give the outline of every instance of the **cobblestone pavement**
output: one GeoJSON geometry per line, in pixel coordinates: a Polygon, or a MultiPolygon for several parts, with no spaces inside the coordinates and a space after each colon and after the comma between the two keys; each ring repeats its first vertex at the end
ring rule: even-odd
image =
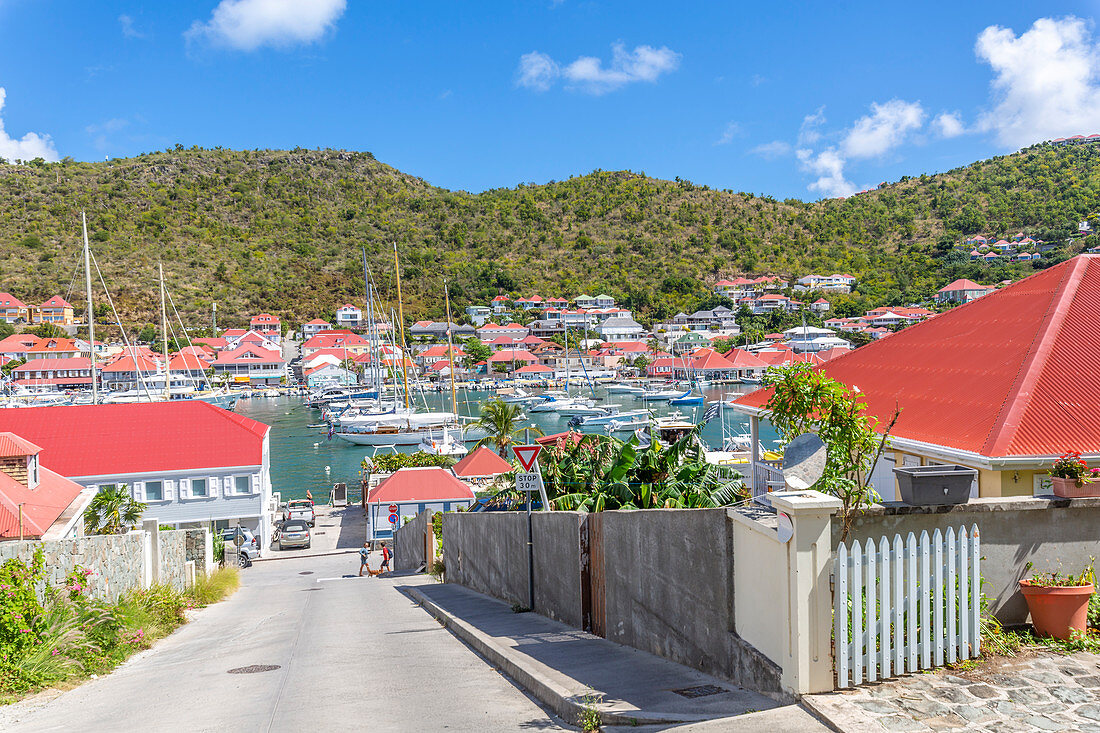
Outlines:
{"type": "Polygon", "coordinates": [[[854,690],[805,697],[804,702],[844,731],[1013,731],[1083,731],[1087,733],[1100,733],[1100,654],[1080,653],[1068,656],[1035,653],[1030,656],[992,660],[970,670],[938,670],[933,673],[907,675],[880,683],[867,684],[854,690]]]}

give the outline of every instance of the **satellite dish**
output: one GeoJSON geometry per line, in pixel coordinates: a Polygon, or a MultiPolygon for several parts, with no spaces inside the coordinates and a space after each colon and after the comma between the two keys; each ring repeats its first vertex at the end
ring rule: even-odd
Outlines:
{"type": "Polygon", "coordinates": [[[783,474],[786,485],[792,490],[805,490],[811,488],[823,475],[827,458],[827,450],[822,440],[816,434],[808,433],[794,438],[786,447],[783,458],[783,474]]]}

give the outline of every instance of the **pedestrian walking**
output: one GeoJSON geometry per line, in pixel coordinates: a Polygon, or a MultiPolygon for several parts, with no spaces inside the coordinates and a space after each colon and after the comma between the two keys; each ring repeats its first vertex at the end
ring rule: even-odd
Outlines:
{"type": "Polygon", "coordinates": [[[359,572],[359,577],[362,577],[364,569],[365,567],[367,570],[369,575],[369,568],[368,561],[370,550],[370,542],[366,541],[359,552],[361,560],[361,564],[359,572]]]}
{"type": "Polygon", "coordinates": [[[382,542],[382,563],[380,567],[380,571],[388,571],[391,556],[391,552],[386,542],[382,542]]]}

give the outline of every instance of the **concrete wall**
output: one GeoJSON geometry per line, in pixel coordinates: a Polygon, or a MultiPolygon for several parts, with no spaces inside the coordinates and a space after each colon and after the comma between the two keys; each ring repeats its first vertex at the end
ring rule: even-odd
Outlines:
{"type": "MultiPolygon", "coordinates": [[[[527,521],[525,512],[445,513],[443,517],[443,543],[447,582],[458,583],[509,602],[525,606],[529,603],[528,584],[527,521]]],[[[580,532],[585,514],[572,512],[536,512],[532,517],[535,569],[535,611],[577,627],[582,625],[582,566],[580,532]]]]}
{"type": "Polygon", "coordinates": [[[410,521],[399,527],[394,536],[394,567],[395,571],[414,570],[427,563],[432,559],[427,556],[428,546],[426,540],[426,536],[431,527],[431,520],[436,510],[427,509],[423,511],[410,521]]]}
{"type": "Polygon", "coordinates": [[[787,652],[786,626],[779,619],[774,609],[785,609],[788,604],[788,586],[781,580],[787,576],[786,555],[775,531],[775,514],[749,508],[738,512],[730,512],[733,518],[734,574],[739,592],[734,597],[735,628],[739,636],[771,660],[782,660],[787,652]],[[767,589],[764,593],[751,591],[767,589]]]}
{"type": "MultiPolygon", "coordinates": [[[[955,527],[977,525],[980,533],[983,591],[990,599],[990,610],[1005,625],[1025,624],[1028,615],[1025,601],[1018,590],[1017,582],[1035,572],[1060,570],[1064,573],[1076,573],[1090,563],[1090,557],[1100,557],[1100,498],[1062,499],[1051,497],[973,498],[966,504],[951,506],[914,507],[902,505],[873,506],[853,523],[849,541],[902,534],[903,539],[910,531],[919,538],[921,531],[946,530],[948,526],[955,527]],[[1035,566],[1030,570],[1024,569],[1029,561],[1035,566]]],[[[839,518],[834,517],[832,531],[834,549],[839,542],[840,526],[839,518]]]]}

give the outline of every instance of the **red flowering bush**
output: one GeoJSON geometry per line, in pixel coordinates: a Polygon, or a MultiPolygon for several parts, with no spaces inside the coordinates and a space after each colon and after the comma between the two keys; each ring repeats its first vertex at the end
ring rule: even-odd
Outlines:
{"type": "Polygon", "coordinates": [[[1094,468],[1090,469],[1086,462],[1082,459],[1080,451],[1067,451],[1055,461],[1050,471],[1052,477],[1062,478],[1074,480],[1079,487],[1086,483],[1091,483],[1100,478],[1100,468],[1094,468]]]}

